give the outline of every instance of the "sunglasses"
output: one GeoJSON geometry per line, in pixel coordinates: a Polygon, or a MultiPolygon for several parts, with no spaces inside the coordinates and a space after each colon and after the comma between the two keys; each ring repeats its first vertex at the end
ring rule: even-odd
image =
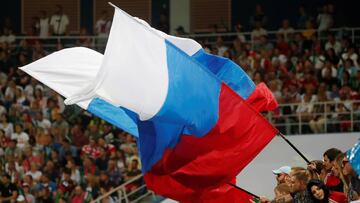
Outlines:
{"type": "Polygon", "coordinates": [[[343,167],[350,161],[346,160],[343,160],[342,163],[342,167],[343,167]]]}

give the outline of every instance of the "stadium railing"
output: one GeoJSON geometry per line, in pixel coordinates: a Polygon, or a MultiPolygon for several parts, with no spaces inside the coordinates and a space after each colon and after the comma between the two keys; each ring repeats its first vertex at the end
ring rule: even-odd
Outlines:
{"type": "Polygon", "coordinates": [[[111,196],[115,201],[115,202],[124,203],[148,202],[151,202],[156,200],[157,198],[154,193],[146,188],[146,185],[143,180],[143,176],[144,175],[140,174],[139,175],[126,182],[119,186],[115,188],[114,188],[105,194],[92,201],[92,203],[101,203],[103,199],[107,198],[111,196]],[[134,184],[138,185],[137,186],[136,189],[130,190],[129,187],[130,186],[134,184]]]}
{"type": "Polygon", "coordinates": [[[332,101],[324,102],[302,103],[280,104],[278,108],[274,112],[270,112],[265,115],[282,133],[289,135],[302,134],[321,133],[344,132],[360,132],[360,100],[348,100],[346,101],[332,101]],[[318,132],[313,131],[314,125],[317,125],[318,132]],[[314,109],[311,111],[302,111],[302,109],[310,109],[314,109]]]}
{"type": "MultiPolygon", "coordinates": [[[[41,38],[37,36],[15,36],[16,41],[18,42],[23,39],[28,39],[30,40],[39,39],[43,40],[43,47],[47,49],[51,49],[55,50],[58,42],[60,42],[65,47],[71,47],[79,45],[79,40],[88,39],[90,43],[88,44],[89,48],[95,49],[99,51],[103,51],[105,49],[107,37],[102,37],[94,35],[81,36],[77,35],[72,36],[50,36],[46,38],[41,38]]],[[[206,45],[214,45],[216,42],[218,36],[222,37],[225,45],[231,45],[233,40],[236,36],[243,35],[248,43],[253,47],[254,45],[254,41],[251,37],[251,32],[228,32],[226,33],[199,33],[193,34],[181,35],[181,37],[185,37],[192,38],[206,45]]],[[[333,33],[337,38],[342,37],[346,37],[350,39],[352,43],[357,42],[360,38],[360,27],[343,27],[339,28],[333,28],[326,32],[313,29],[317,34],[320,40],[327,40],[327,32],[333,33]]],[[[279,32],[278,30],[267,31],[267,38],[269,42],[276,42],[276,37],[279,32]]],[[[304,32],[309,30],[302,30],[298,29],[291,33],[295,34],[304,32]]]]}

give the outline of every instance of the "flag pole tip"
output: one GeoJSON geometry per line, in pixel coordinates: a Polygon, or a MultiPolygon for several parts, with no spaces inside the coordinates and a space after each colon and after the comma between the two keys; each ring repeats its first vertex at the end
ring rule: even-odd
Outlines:
{"type": "Polygon", "coordinates": [[[113,2],[109,2],[107,3],[115,8],[118,7],[112,3],[113,2]]]}

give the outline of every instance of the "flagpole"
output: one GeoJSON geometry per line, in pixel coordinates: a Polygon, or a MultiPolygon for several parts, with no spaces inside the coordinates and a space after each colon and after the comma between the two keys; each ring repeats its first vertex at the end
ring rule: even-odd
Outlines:
{"type": "Polygon", "coordinates": [[[237,189],[242,191],[254,197],[255,198],[260,199],[260,197],[242,188],[232,183],[227,183],[237,189]]]}
{"type": "Polygon", "coordinates": [[[310,161],[296,148],[284,135],[280,132],[277,134],[282,137],[296,152],[308,163],[306,164],[310,164],[310,161]]]}

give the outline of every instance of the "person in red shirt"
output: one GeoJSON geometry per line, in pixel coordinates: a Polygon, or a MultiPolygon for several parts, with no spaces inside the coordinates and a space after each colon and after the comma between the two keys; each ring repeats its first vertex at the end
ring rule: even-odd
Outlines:
{"type": "Polygon", "coordinates": [[[86,192],[84,192],[82,188],[80,187],[82,186],[76,186],[74,192],[74,194],[71,200],[71,203],[82,203],[86,202],[84,201],[86,196],[86,192]]]}
{"type": "Polygon", "coordinates": [[[90,138],[89,143],[88,145],[84,145],[82,148],[81,155],[84,156],[84,155],[89,156],[94,159],[95,159],[99,158],[101,153],[100,152],[100,148],[97,143],[97,142],[94,138],[90,138]]]}
{"type": "Polygon", "coordinates": [[[341,180],[337,177],[334,174],[332,170],[333,166],[334,166],[334,162],[337,156],[342,153],[339,149],[333,148],[329,148],[331,149],[326,150],[323,155],[325,169],[328,173],[325,178],[324,181],[325,185],[329,188],[330,191],[334,191],[343,192],[343,184],[341,180]]]}
{"type": "Polygon", "coordinates": [[[102,148],[104,148],[106,151],[107,155],[111,157],[115,157],[116,153],[116,149],[114,145],[106,143],[105,139],[103,137],[99,137],[97,142],[99,147],[102,148]]]}

